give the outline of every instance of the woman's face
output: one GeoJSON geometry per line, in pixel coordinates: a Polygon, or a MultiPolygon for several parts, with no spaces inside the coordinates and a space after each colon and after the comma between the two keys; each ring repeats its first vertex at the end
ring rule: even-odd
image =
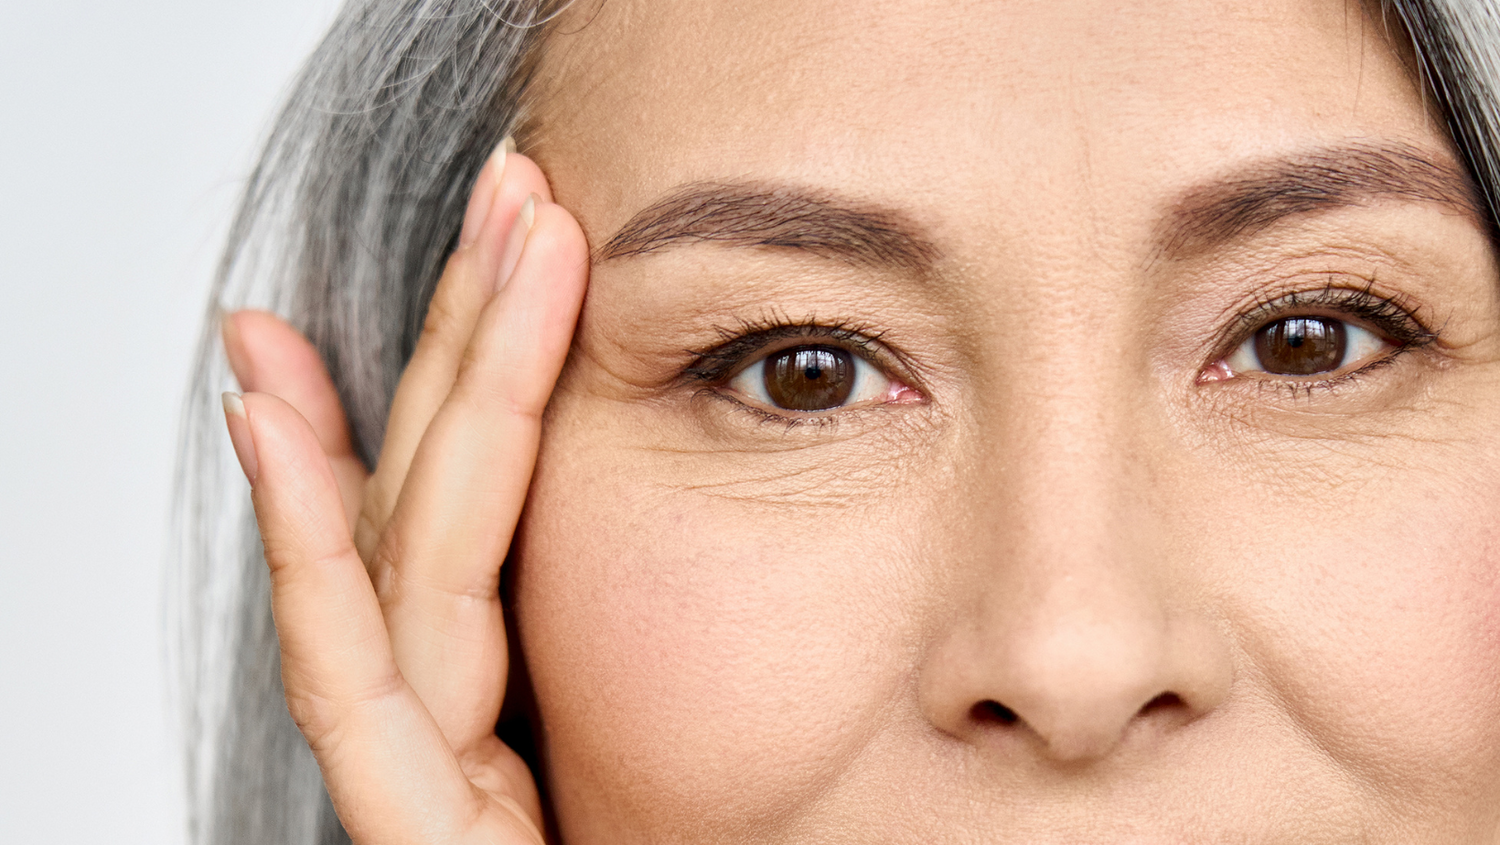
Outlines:
{"type": "Polygon", "coordinates": [[[537,80],[532,151],[597,251],[574,354],[552,403],[515,571],[516,621],[540,710],[550,794],[567,842],[1457,843],[1500,836],[1500,304],[1493,248],[1451,145],[1377,17],[1337,0],[1064,2],[611,0],[576,4],[549,37],[537,80]]]}

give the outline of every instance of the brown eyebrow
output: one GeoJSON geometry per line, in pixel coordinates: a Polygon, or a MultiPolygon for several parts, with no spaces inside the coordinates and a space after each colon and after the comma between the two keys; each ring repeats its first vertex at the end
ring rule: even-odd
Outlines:
{"type": "Polygon", "coordinates": [[[829,193],[794,186],[759,183],[704,182],[685,185],[631,217],[594,255],[595,262],[652,253],[675,245],[691,243],[707,243],[789,249],[870,268],[925,273],[936,263],[938,251],[911,220],[897,210],[878,205],[841,198],[829,193]]]}
{"type": "MultiPolygon", "coordinates": [[[[1158,232],[1159,258],[1182,259],[1258,233],[1289,217],[1389,198],[1443,205],[1472,218],[1489,230],[1494,229],[1478,190],[1466,170],[1446,156],[1433,156],[1409,144],[1351,144],[1254,162],[1209,183],[1190,188],[1171,203],[1158,232]]],[[[596,262],[652,253],[681,244],[704,243],[789,249],[879,270],[931,273],[940,253],[919,227],[898,210],[793,185],[731,182],[688,183],[632,216],[593,256],[596,262]]]]}
{"type": "Polygon", "coordinates": [[[1445,205],[1491,228],[1488,213],[1467,171],[1446,157],[1433,156],[1416,147],[1402,144],[1374,145],[1355,144],[1323,149],[1252,163],[1223,178],[1188,190],[1171,205],[1159,237],[1162,257],[1174,258],[1190,257],[1229,242],[1245,239],[1293,215],[1361,204],[1385,198],[1445,205]]]}

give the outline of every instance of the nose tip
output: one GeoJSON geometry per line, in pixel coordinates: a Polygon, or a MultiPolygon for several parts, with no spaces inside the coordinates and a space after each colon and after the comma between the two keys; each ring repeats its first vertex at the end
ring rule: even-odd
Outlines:
{"type": "Polygon", "coordinates": [[[1011,758],[1020,753],[1057,764],[1092,761],[1125,751],[1145,753],[1214,710],[1228,697],[1235,664],[1230,638],[1226,634],[1199,544],[1174,508],[1176,466],[1153,416],[1110,385],[1090,393],[1091,377],[1077,378],[1078,393],[1037,391],[1008,394],[1018,405],[996,411],[997,424],[976,441],[978,458],[964,477],[964,518],[931,546],[944,565],[936,568],[918,680],[925,716],[937,730],[973,745],[981,756],[1011,758]]]}
{"type": "Polygon", "coordinates": [[[1107,758],[1124,744],[1146,744],[1214,709],[1227,695],[1229,685],[1228,654],[1216,632],[1191,620],[1132,617],[1094,620],[1068,619],[1066,614],[1051,614],[1040,624],[1005,626],[985,637],[970,627],[930,662],[929,718],[944,732],[985,748],[1021,748],[1058,764],[1077,764],[1107,758]]]}
{"type": "Polygon", "coordinates": [[[1192,709],[1178,688],[1184,678],[1175,678],[1168,662],[1170,645],[1157,636],[1063,625],[1046,632],[1027,646],[1013,652],[1005,680],[990,691],[997,695],[980,701],[968,715],[982,729],[986,721],[1030,734],[1046,756],[1061,762],[1078,762],[1109,756],[1134,726],[1147,722],[1158,723],[1186,718],[1192,709]]]}

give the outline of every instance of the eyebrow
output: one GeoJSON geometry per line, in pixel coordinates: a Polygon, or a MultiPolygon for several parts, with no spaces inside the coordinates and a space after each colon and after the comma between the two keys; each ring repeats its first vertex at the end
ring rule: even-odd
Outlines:
{"type": "MultiPolygon", "coordinates": [[[[1252,162],[1210,182],[1190,188],[1170,203],[1157,232],[1158,258],[1185,259],[1252,236],[1292,216],[1388,199],[1438,204],[1468,216],[1492,232],[1495,226],[1468,171],[1451,160],[1406,144],[1348,144],[1252,162]]],[[[930,274],[942,254],[908,215],[887,206],[840,197],[831,192],[792,185],[754,182],[699,182],[684,185],[633,216],[593,254],[595,263],[653,253],[680,245],[704,243],[794,250],[877,270],[930,274]]]]}
{"type": "Polygon", "coordinates": [[[823,191],[782,184],[724,182],[703,182],[687,184],[634,215],[593,255],[596,262],[652,253],[677,245],[703,243],[788,249],[878,270],[893,270],[924,274],[930,272],[939,257],[938,250],[906,214],[878,204],[848,199],[823,191]]]}
{"type": "Polygon", "coordinates": [[[1435,157],[1414,146],[1402,144],[1369,145],[1355,144],[1314,150],[1252,163],[1223,178],[1185,191],[1169,208],[1158,237],[1163,257],[1186,258],[1255,235],[1290,216],[1390,199],[1444,205],[1477,221],[1488,230],[1493,226],[1479,192],[1466,170],[1445,157],[1435,157]]]}

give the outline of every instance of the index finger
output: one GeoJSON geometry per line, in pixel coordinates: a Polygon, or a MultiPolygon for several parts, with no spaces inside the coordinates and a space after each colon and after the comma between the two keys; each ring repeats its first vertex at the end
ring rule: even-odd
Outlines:
{"type": "Polygon", "coordinates": [[[457,749],[490,735],[505,692],[506,635],[499,592],[500,570],[529,487],[539,440],[542,415],[567,355],[588,277],[588,246],[576,221],[557,204],[537,203],[534,227],[513,278],[485,309],[466,351],[458,378],[419,446],[395,510],[375,552],[381,576],[375,579],[398,664],[457,749]]]}
{"type": "Polygon", "coordinates": [[[538,166],[508,144],[499,149],[484,168],[474,191],[460,247],[450,258],[429,305],[414,353],[402,376],[394,398],[380,455],[367,491],[356,532],[356,544],[367,561],[395,504],[422,436],[451,389],[482,309],[498,286],[515,268],[525,237],[525,227],[516,226],[521,208],[532,194],[550,200],[550,189],[538,166]]]}

